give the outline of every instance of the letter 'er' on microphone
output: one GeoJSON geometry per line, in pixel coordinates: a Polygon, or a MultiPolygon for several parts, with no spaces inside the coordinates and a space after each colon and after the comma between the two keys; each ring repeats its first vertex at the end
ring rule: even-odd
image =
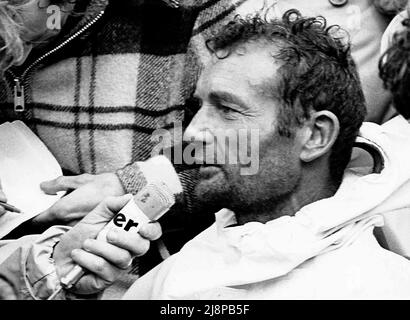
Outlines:
{"type": "MultiPolygon", "coordinates": [[[[120,211],[98,234],[97,239],[106,241],[106,236],[109,231],[114,228],[120,228],[130,232],[138,232],[143,224],[158,220],[161,217],[175,204],[175,195],[182,193],[182,186],[177,174],[169,160],[162,156],[158,156],[155,160],[159,167],[158,170],[163,172],[161,180],[158,179],[152,180],[125,205],[120,211]]],[[[60,280],[62,288],[69,289],[73,287],[85,273],[84,269],[77,265],[66,275],[60,280]]]]}

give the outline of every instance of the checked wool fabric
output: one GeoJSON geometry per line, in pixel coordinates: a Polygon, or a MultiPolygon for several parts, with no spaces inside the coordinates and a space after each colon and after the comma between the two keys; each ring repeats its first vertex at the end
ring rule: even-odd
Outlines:
{"type": "MultiPolygon", "coordinates": [[[[131,193],[137,193],[145,183],[135,162],[149,159],[155,143],[151,137],[155,129],[164,128],[172,131],[175,124],[187,123],[197,107],[190,102],[201,68],[210,57],[204,41],[236,14],[237,10],[250,0],[221,0],[181,1],[180,9],[175,9],[149,1],[142,5],[128,5],[130,1],[78,0],[76,11],[82,13],[71,16],[59,38],[20,67],[12,69],[12,73],[6,73],[5,81],[0,82],[0,121],[21,119],[33,129],[54,155],[63,169],[74,174],[89,173],[93,174],[116,171],[127,191],[131,193]],[[26,111],[19,113],[14,112],[13,105],[14,76],[20,77],[29,66],[45,52],[51,50],[93,21],[104,10],[103,15],[94,24],[65,46],[37,64],[20,79],[25,90],[26,111]]],[[[212,215],[203,223],[198,223],[198,216],[208,214],[194,208],[193,190],[196,179],[196,170],[187,170],[180,174],[184,187],[184,198],[180,207],[164,217],[166,230],[191,229],[189,238],[212,222],[212,215]]],[[[178,234],[175,247],[169,251],[176,251],[188,239],[178,234]]],[[[177,135],[176,140],[182,141],[177,135]]]]}

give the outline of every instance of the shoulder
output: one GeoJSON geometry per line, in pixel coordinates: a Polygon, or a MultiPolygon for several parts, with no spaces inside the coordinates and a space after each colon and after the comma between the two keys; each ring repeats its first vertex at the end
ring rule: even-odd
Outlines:
{"type": "Polygon", "coordinates": [[[351,245],[320,255],[303,263],[285,276],[258,284],[256,291],[252,286],[252,294],[261,299],[302,299],[317,300],[321,299],[332,300],[387,299],[410,299],[410,261],[400,256],[381,248],[372,234],[371,229],[351,245]]]}
{"type": "Polygon", "coordinates": [[[410,261],[394,253],[381,248],[370,230],[351,245],[317,257],[303,265],[295,271],[295,278],[305,277],[311,285],[311,289],[318,298],[355,299],[410,299],[410,261]]]}
{"type": "Polygon", "coordinates": [[[394,34],[405,30],[406,28],[403,24],[404,21],[409,18],[408,11],[406,10],[402,12],[395,16],[386,29],[383,35],[381,43],[381,53],[383,53],[391,46],[393,39],[394,34]]]}

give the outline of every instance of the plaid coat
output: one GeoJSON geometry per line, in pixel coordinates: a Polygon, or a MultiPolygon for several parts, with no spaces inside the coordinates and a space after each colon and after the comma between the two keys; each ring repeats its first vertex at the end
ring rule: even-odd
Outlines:
{"type": "MultiPolygon", "coordinates": [[[[235,10],[250,0],[183,0],[179,9],[173,9],[165,5],[155,4],[131,5],[131,1],[79,0],[76,10],[85,14],[71,17],[59,38],[38,55],[32,57],[21,67],[6,72],[5,81],[0,82],[0,116],[2,120],[21,119],[33,129],[47,146],[65,170],[74,174],[89,173],[94,174],[116,171],[128,193],[137,193],[145,182],[134,162],[148,159],[154,146],[151,135],[157,128],[166,128],[172,131],[174,124],[189,119],[193,106],[189,104],[201,67],[210,56],[203,41],[235,14],[235,10]],[[13,100],[16,88],[16,77],[24,90],[24,111],[16,112],[13,100]]],[[[176,210],[182,214],[170,215],[169,229],[176,230],[184,224],[191,211],[192,197],[196,170],[180,173],[185,192],[185,203],[176,210]]],[[[176,251],[188,239],[178,235],[179,245],[170,251],[176,251]]],[[[183,229],[190,229],[190,225],[184,225],[183,229]]],[[[207,227],[208,220],[200,229],[207,227]]],[[[199,230],[194,230],[189,239],[199,230]]]]}

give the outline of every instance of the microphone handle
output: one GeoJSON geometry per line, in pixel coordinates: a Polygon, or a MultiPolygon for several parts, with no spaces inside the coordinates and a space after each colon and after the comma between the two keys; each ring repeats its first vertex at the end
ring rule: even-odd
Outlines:
{"type": "Polygon", "coordinates": [[[73,268],[69,273],[60,279],[60,283],[63,288],[66,289],[71,289],[80,279],[85,273],[85,270],[81,267],[78,265],[77,265],[73,267],[73,268]]]}

